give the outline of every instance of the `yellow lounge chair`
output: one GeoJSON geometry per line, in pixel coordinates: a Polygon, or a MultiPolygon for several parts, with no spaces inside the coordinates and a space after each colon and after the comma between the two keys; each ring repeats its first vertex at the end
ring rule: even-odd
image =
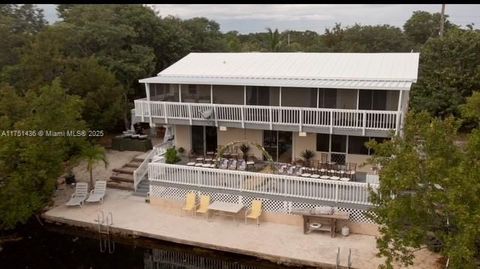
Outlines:
{"type": "Polygon", "coordinates": [[[181,209],[184,211],[191,211],[193,216],[198,206],[196,202],[196,193],[192,192],[188,192],[186,196],[186,199],[184,207],[181,209]]]}
{"type": "Polygon", "coordinates": [[[256,219],[257,223],[258,226],[259,224],[259,219],[262,213],[262,201],[258,200],[253,200],[252,203],[251,209],[246,210],[245,215],[245,224],[247,224],[247,220],[250,219],[256,219]]]}
{"type": "Polygon", "coordinates": [[[208,219],[208,208],[210,204],[210,196],[206,195],[201,195],[200,198],[200,205],[198,209],[197,211],[196,209],[196,213],[199,213],[206,214],[206,215],[208,219]]]}

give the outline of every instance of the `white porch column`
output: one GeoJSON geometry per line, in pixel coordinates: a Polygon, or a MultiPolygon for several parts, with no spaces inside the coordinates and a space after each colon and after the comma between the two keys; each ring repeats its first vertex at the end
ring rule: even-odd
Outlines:
{"type": "Polygon", "coordinates": [[[400,131],[401,126],[400,122],[402,117],[402,110],[403,92],[401,89],[399,92],[398,105],[397,109],[396,126],[396,132],[394,133],[398,134],[400,131]]]}
{"type": "Polygon", "coordinates": [[[181,89],[182,90],[181,84],[179,84],[179,102],[182,102],[182,96],[181,91],[182,93],[181,89]]]}
{"type": "Polygon", "coordinates": [[[244,89],[244,105],[246,105],[246,87],[247,87],[245,84],[244,89]]]}
{"type": "Polygon", "coordinates": [[[279,106],[282,106],[282,87],[279,87],[279,106]]]}
{"type": "Polygon", "coordinates": [[[149,83],[145,83],[146,92],[147,100],[147,109],[149,117],[149,126],[152,127],[152,120],[151,105],[150,100],[151,102],[150,95],[150,88],[149,83]]]}
{"type": "Polygon", "coordinates": [[[316,100],[317,98],[316,103],[316,107],[319,108],[319,88],[317,88],[317,95],[316,100]]]}
{"type": "Polygon", "coordinates": [[[210,99],[212,105],[213,103],[213,85],[210,85],[210,99]]]}
{"type": "Polygon", "coordinates": [[[356,108],[358,111],[359,107],[359,89],[357,89],[356,92],[356,108]]]}

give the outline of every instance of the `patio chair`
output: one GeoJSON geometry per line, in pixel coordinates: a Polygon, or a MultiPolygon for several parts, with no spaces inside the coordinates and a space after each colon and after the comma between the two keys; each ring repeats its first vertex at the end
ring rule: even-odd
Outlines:
{"type": "Polygon", "coordinates": [[[88,195],[88,183],[84,182],[83,182],[76,183],[76,185],[75,191],[72,195],[70,199],[66,204],[66,206],[82,206],[88,195]]]}
{"type": "Polygon", "coordinates": [[[196,202],[196,193],[192,192],[188,192],[186,196],[186,199],[184,207],[181,209],[188,212],[188,211],[192,212],[192,216],[194,214],[196,210],[198,205],[196,202]]]}
{"type": "Polygon", "coordinates": [[[103,203],[105,194],[106,194],[106,190],[107,182],[105,181],[96,181],[95,186],[96,187],[92,190],[91,191],[89,196],[86,202],[92,203],[95,202],[99,202],[103,203]]]}
{"type": "Polygon", "coordinates": [[[205,214],[208,219],[208,208],[210,204],[210,196],[206,195],[201,195],[200,198],[200,204],[198,210],[196,210],[195,216],[198,212],[199,213],[205,214]]]}
{"type": "Polygon", "coordinates": [[[259,219],[262,213],[262,201],[258,200],[253,200],[251,205],[251,209],[246,210],[245,213],[245,224],[247,224],[247,220],[250,219],[255,219],[257,223],[258,226],[259,224],[259,219]]]}
{"type": "Polygon", "coordinates": [[[220,166],[221,169],[228,169],[228,165],[229,161],[227,159],[223,159],[220,166]]]}
{"type": "Polygon", "coordinates": [[[235,159],[233,159],[230,164],[228,168],[228,169],[235,170],[236,170],[237,166],[237,160],[235,159]]]}
{"type": "Polygon", "coordinates": [[[239,166],[238,165],[238,170],[243,171],[245,171],[247,166],[245,161],[243,160],[241,160],[239,166]]]}

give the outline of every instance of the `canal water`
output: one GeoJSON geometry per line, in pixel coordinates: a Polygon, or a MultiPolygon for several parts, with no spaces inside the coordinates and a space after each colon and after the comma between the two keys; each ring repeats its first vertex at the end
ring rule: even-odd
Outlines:
{"type": "Polygon", "coordinates": [[[215,251],[155,240],[123,237],[117,237],[111,240],[100,240],[99,234],[77,228],[65,226],[59,226],[51,224],[39,225],[35,220],[28,224],[19,228],[13,233],[9,233],[9,239],[18,238],[17,242],[13,240],[0,245],[0,269],[29,268],[51,269],[56,268],[81,269],[114,268],[151,269],[178,269],[189,268],[222,269],[291,269],[300,267],[289,267],[253,257],[233,254],[221,251],[215,251]],[[102,248],[99,243],[103,243],[102,248]]]}

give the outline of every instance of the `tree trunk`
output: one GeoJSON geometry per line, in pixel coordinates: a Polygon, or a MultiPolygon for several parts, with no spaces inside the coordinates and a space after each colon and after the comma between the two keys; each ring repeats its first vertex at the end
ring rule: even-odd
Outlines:
{"type": "Polygon", "coordinates": [[[93,169],[91,169],[93,168],[89,169],[90,177],[90,188],[89,188],[90,190],[93,189],[94,185],[93,178],[93,169]]]}

